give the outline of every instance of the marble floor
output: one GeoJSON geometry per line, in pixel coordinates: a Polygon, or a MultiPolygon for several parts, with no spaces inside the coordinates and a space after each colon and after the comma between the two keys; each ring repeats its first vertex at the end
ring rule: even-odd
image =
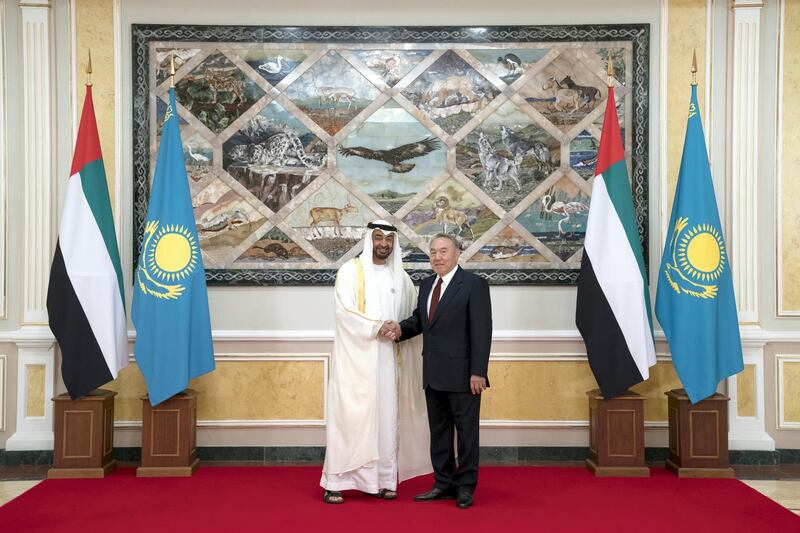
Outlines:
{"type": "Polygon", "coordinates": [[[743,480],[744,483],[800,516],[800,480],[743,480]]]}
{"type": "MultiPolygon", "coordinates": [[[[734,466],[738,479],[752,488],[800,516],[800,465],[755,466],[751,465],[734,466]]],[[[0,506],[19,496],[39,483],[45,477],[48,466],[0,466],[0,506]]],[[[264,463],[224,463],[245,466],[264,463]]],[[[580,466],[580,463],[559,463],[564,466],[580,466]]],[[[205,462],[205,466],[212,466],[219,463],[205,462]]],[[[543,462],[534,464],[546,464],[553,467],[552,462],[543,462]]],[[[120,466],[135,466],[124,464],[120,466]]]]}

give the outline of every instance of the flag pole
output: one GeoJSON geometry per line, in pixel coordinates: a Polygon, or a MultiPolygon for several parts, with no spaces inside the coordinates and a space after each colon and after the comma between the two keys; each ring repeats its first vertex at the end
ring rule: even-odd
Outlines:
{"type": "Polygon", "coordinates": [[[174,64],[174,52],[170,57],[170,88],[174,88],[175,87],[174,80],[175,69],[174,64]]]}
{"type": "Polygon", "coordinates": [[[692,69],[691,67],[692,77],[692,85],[695,86],[697,85],[697,70],[698,72],[697,64],[696,47],[693,52],[692,69]]]}
{"type": "Polygon", "coordinates": [[[609,50],[607,57],[607,84],[608,88],[613,86],[614,72],[613,62],[611,53],[609,50]]]}
{"type": "Polygon", "coordinates": [[[91,51],[89,48],[88,55],[88,62],[86,68],[87,79],[86,84],[88,86],[92,86],[91,76],[92,72],[91,51]]]}

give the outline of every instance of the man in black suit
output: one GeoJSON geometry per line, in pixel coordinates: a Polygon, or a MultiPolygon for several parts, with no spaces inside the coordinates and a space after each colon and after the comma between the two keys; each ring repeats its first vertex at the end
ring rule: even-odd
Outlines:
{"type": "Polygon", "coordinates": [[[423,337],[423,385],[425,389],[431,439],[430,452],[436,483],[429,492],[415,496],[416,502],[456,497],[459,509],[471,507],[478,476],[480,394],[489,386],[487,374],[492,332],[492,319],[489,286],[484,279],[459,267],[460,245],[451,235],[438,234],[431,242],[430,253],[431,265],[436,274],[424,280],[420,286],[418,304],[411,317],[394,326],[394,336],[404,341],[421,333],[423,337]],[[458,465],[456,466],[453,439],[454,428],[458,438],[458,465]]]}

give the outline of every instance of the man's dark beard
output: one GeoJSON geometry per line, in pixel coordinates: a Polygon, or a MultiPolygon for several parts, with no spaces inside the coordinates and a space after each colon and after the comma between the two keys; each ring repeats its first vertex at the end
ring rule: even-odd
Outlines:
{"type": "Polygon", "coordinates": [[[388,247],[388,251],[385,253],[381,251],[380,252],[378,248],[374,248],[373,251],[373,259],[385,260],[391,255],[392,249],[388,247]]]}

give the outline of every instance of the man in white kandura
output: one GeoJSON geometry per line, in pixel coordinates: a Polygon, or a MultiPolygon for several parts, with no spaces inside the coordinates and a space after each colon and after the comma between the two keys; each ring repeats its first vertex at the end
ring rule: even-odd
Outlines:
{"type": "Polygon", "coordinates": [[[359,490],[384,499],[396,499],[398,482],[433,471],[429,454],[429,433],[422,375],[421,343],[416,339],[399,343],[393,342],[394,334],[389,323],[410,315],[416,305],[416,294],[412,282],[402,267],[402,256],[395,228],[384,220],[368,223],[362,255],[344,263],[337,273],[335,291],[335,332],[331,374],[328,391],[327,446],[320,485],[325,489],[324,502],[334,504],[343,503],[342,490],[359,490]]]}

